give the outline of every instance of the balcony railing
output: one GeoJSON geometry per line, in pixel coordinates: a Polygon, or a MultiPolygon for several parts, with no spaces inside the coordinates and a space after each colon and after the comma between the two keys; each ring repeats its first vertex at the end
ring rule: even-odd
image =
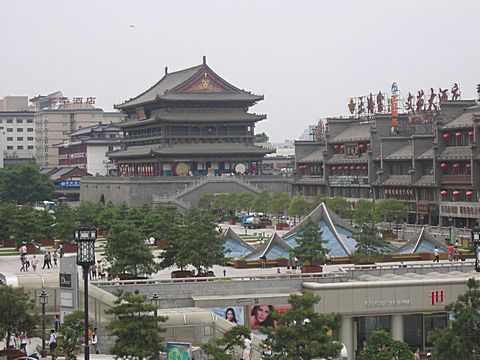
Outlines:
{"type": "Polygon", "coordinates": [[[458,183],[466,184],[464,183],[471,184],[472,181],[471,176],[471,175],[442,175],[442,180],[440,181],[444,184],[448,183],[455,184],[460,184],[458,183]]]}

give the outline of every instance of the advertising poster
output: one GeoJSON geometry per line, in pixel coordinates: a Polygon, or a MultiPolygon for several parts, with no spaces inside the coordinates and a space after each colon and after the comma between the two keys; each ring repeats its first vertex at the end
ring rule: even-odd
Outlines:
{"type": "Polygon", "coordinates": [[[249,328],[253,331],[258,331],[258,327],[262,326],[265,327],[276,327],[276,320],[274,320],[273,315],[274,312],[280,313],[284,313],[292,307],[289,305],[270,305],[260,304],[262,305],[249,306],[249,328]]]}
{"type": "Polygon", "coordinates": [[[216,307],[208,308],[208,310],[225,319],[233,323],[240,325],[244,325],[244,310],[243,306],[233,306],[229,307],[216,307]]]}
{"type": "Polygon", "coordinates": [[[167,360],[191,360],[192,358],[191,344],[189,343],[167,342],[166,350],[167,354],[167,360]]]}

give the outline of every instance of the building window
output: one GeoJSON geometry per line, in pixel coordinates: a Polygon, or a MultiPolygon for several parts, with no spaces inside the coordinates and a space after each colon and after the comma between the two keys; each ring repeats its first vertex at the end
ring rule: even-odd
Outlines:
{"type": "Polygon", "coordinates": [[[4,123],[3,122],[3,119],[0,119],[0,124],[4,123]]]}
{"type": "Polygon", "coordinates": [[[24,146],[20,145],[18,147],[17,145],[17,150],[23,150],[24,148],[24,146]]]}
{"type": "Polygon", "coordinates": [[[33,124],[33,119],[27,119],[27,123],[31,124],[32,122],[33,124]]]}
{"type": "Polygon", "coordinates": [[[7,150],[13,150],[13,146],[7,146],[7,150]]]}
{"type": "Polygon", "coordinates": [[[13,132],[13,128],[7,128],[7,132],[13,132]]]}
{"type": "Polygon", "coordinates": [[[22,128],[17,128],[17,132],[23,132],[24,129],[22,128]]]}
{"type": "Polygon", "coordinates": [[[6,122],[8,124],[12,124],[13,123],[13,119],[7,119],[6,122]]]}
{"type": "Polygon", "coordinates": [[[23,141],[24,138],[22,137],[17,137],[17,141],[23,141]]]}
{"type": "Polygon", "coordinates": [[[34,146],[32,145],[28,145],[27,149],[28,147],[28,150],[33,150],[34,148],[34,146]]]}
{"type": "Polygon", "coordinates": [[[27,128],[27,132],[33,132],[33,128],[27,128]]]}
{"type": "Polygon", "coordinates": [[[13,137],[7,137],[7,141],[13,141],[13,137]]]}
{"type": "Polygon", "coordinates": [[[17,124],[22,124],[23,123],[23,119],[18,119],[16,120],[17,124]]]}
{"type": "Polygon", "coordinates": [[[28,142],[29,141],[33,141],[35,139],[32,137],[27,137],[28,142]]]}

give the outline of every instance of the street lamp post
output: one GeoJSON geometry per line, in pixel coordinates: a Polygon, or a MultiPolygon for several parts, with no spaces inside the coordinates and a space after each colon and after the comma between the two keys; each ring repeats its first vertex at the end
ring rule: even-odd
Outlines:
{"type": "Polygon", "coordinates": [[[480,229],[476,226],[472,231],[471,238],[473,242],[475,250],[475,268],[476,272],[480,272],[480,260],[479,256],[480,256],[479,252],[480,238],[480,229]]]}
{"type": "Polygon", "coordinates": [[[74,236],[77,243],[77,265],[82,267],[83,271],[84,285],[84,301],[85,323],[85,347],[84,356],[85,360],[89,360],[90,356],[89,348],[88,327],[88,276],[90,267],[95,264],[95,253],[94,251],[95,241],[97,237],[97,229],[82,228],[74,230],[74,236]]]}
{"type": "Polygon", "coordinates": [[[48,295],[44,289],[43,288],[39,296],[39,301],[42,306],[42,347],[41,356],[42,358],[46,357],[46,349],[45,345],[46,331],[45,307],[45,306],[48,302],[48,295]]]}
{"type": "Polygon", "coordinates": [[[156,318],[158,314],[157,311],[158,308],[160,303],[160,298],[158,294],[154,293],[150,299],[151,304],[155,306],[154,315],[156,318]]]}

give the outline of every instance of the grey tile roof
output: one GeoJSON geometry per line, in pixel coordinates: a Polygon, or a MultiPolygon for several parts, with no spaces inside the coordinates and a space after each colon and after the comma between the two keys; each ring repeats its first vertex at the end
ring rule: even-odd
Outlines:
{"type": "Polygon", "coordinates": [[[473,127],[473,120],[475,116],[480,116],[480,112],[475,112],[467,111],[456,118],[449,123],[442,127],[442,129],[453,129],[458,128],[473,127]]]}
{"type": "Polygon", "coordinates": [[[424,185],[425,186],[432,185],[436,185],[435,183],[434,176],[432,175],[425,175],[420,178],[420,179],[416,181],[415,185],[420,186],[424,185]]]}
{"type": "Polygon", "coordinates": [[[345,130],[339,134],[329,141],[331,143],[342,143],[350,141],[365,141],[370,139],[370,135],[371,124],[352,124],[345,130]]]}
{"type": "MultiPolygon", "coordinates": [[[[186,100],[209,101],[213,101],[217,100],[221,101],[236,100],[255,101],[262,100],[263,96],[254,95],[245,91],[236,88],[232,85],[228,84],[232,91],[212,92],[201,92],[197,93],[191,92],[175,92],[175,89],[188,82],[201,71],[208,71],[220,79],[206,64],[197,66],[171,73],[166,74],[163,78],[150,88],[141,94],[121,104],[115,106],[115,108],[120,109],[128,108],[147,103],[153,102],[157,99],[172,100],[186,100]]],[[[221,80],[226,83],[223,79],[221,80]]]]}
{"type": "Polygon", "coordinates": [[[323,153],[324,149],[318,149],[303,158],[298,160],[297,162],[300,163],[314,163],[323,162],[323,153]]]}
{"type": "Polygon", "coordinates": [[[382,185],[398,185],[409,184],[411,183],[411,179],[410,175],[392,175],[382,183],[384,184],[382,185]]]}
{"type": "Polygon", "coordinates": [[[117,124],[121,128],[127,127],[142,126],[147,124],[151,124],[157,122],[189,122],[193,123],[206,122],[243,122],[241,121],[249,122],[253,121],[254,122],[266,119],[267,116],[262,114],[240,113],[209,114],[187,113],[171,113],[162,112],[154,114],[156,115],[148,119],[140,120],[130,120],[117,124]]]}
{"type": "Polygon", "coordinates": [[[472,152],[470,148],[471,147],[465,146],[461,147],[446,147],[438,157],[439,160],[443,160],[470,159],[472,155],[472,152]]]}
{"type": "Polygon", "coordinates": [[[237,143],[239,144],[218,143],[220,144],[176,144],[169,146],[162,147],[158,145],[132,146],[125,150],[121,150],[110,152],[107,156],[114,158],[148,155],[148,154],[169,155],[188,155],[192,154],[197,155],[219,155],[223,154],[228,155],[240,154],[247,155],[263,155],[274,152],[273,150],[251,145],[237,143]]]}
{"type": "Polygon", "coordinates": [[[385,159],[391,160],[402,159],[411,159],[413,156],[412,146],[410,145],[406,145],[398,149],[391,154],[386,157],[385,159]]]}
{"type": "Polygon", "coordinates": [[[327,164],[343,164],[348,163],[346,164],[355,163],[361,163],[363,164],[368,162],[368,156],[366,153],[362,153],[360,157],[356,156],[346,156],[343,154],[334,154],[327,162],[327,164]]]}
{"type": "Polygon", "coordinates": [[[432,147],[426,151],[418,156],[417,155],[417,159],[433,159],[434,152],[432,147]]]}

